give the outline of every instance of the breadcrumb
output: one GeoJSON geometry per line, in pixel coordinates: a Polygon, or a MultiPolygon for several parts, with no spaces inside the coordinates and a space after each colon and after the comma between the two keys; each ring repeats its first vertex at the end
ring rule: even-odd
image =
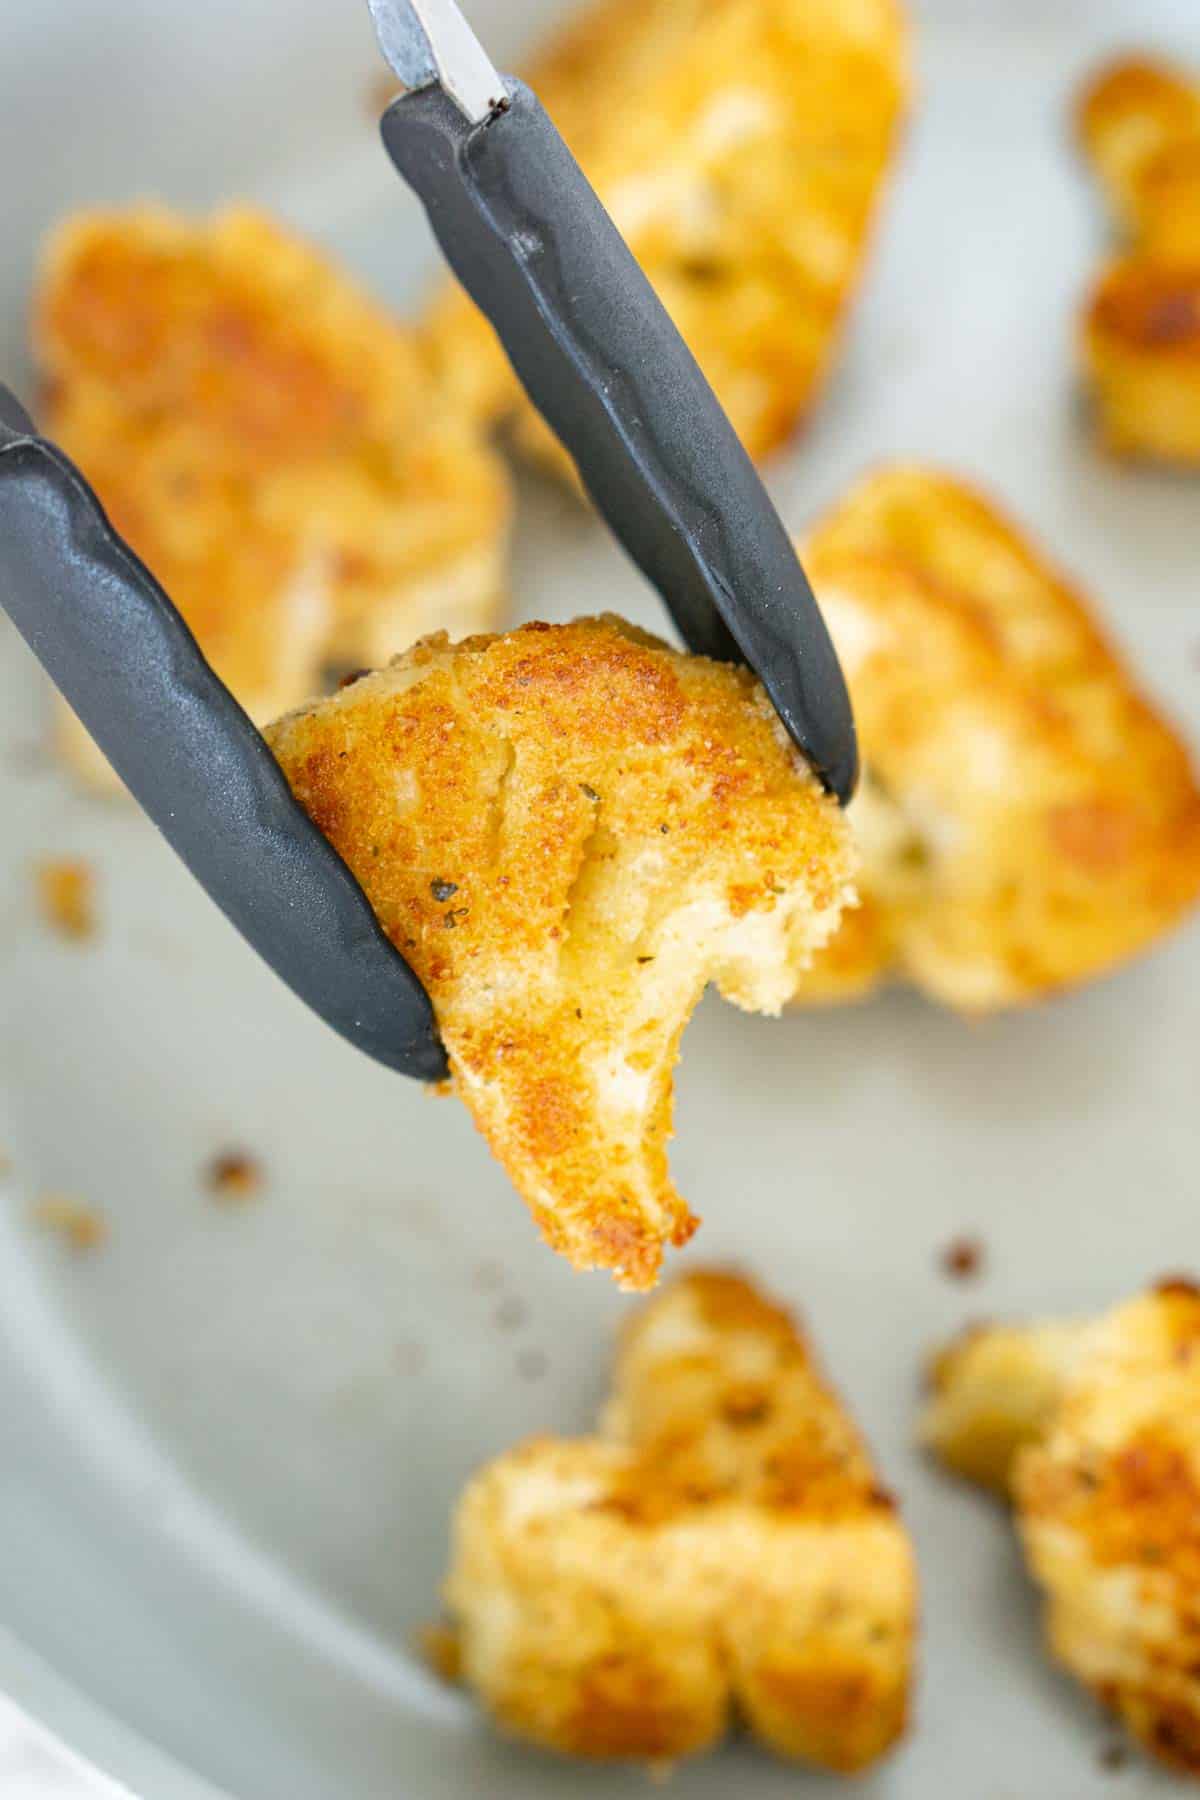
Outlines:
{"type": "MultiPolygon", "coordinates": [[[[751,454],[759,459],[790,436],[812,409],[832,362],[847,306],[858,280],[876,200],[894,148],[908,89],[907,31],[895,0],[597,0],[536,61],[528,76],[686,339],[751,454]]],[[[446,380],[477,415],[513,424],[523,448],[565,473],[568,459],[523,395],[486,321],[457,288],[434,309],[430,338],[446,380]]]]}
{"type": "Polygon", "coordinates": [[[385,930],[430,992],[458,1090],[549,1241],[580,1268],[607,1267],[629,1288],[653,1285],[666,1244],[684,1244],[697,1224],[667,1176],[673,1073],[682,1028],[710,979],[735,1005],[777,1012],[851,895],[854,858],[846,822],[793,750],[761,688],[746,670],[680,654],[615,619],[591,619],[451,643],[430,638],[377,674],[272,726],[266,734],[299,800],[359,878],[385,930]]]}
{"type": "Polygon", "coordinates": [[[239,1203],[255,1197],[261,1192],[264,1185],[264,1173],[262,1167],[253,1157],[242,1151],[226,1151],[213,1158],[205,1173],[206,1184],[217,1200],[224,1202],[239,1203]]]}
{"type": "Polygon", "coordinates": [[[460,1647],[464,1677],[502,1729],[541,1746],[581,1757],[667,1762],[714,1746],[736,1715],[774,1752],[842,1772],[864,1769],[896,1741],[906,1724],[912,1668],[917,1583],[911,1546],[891,1499],[879,1486],[864,1441],[827,1384],[795,1322],[740,1276],[706,1270],[675,1281],[634,1315],[624,1334],[601,1435],[581,1440],[534,1439],[497,1458],[473,1477],[457,1508],[446,1600],[460,1647]]]}
{"type": "MultiPolygon", "coordinates": [[[[209,660],[258,723],[320,690],[329,670],[378,663],[425,631],[445,626],[462,631],[494,623],[502,596],[510,492],[502,463],[440,393],[416,340],[326,258],[259,211],[234,205],[196,222],[156,205],[73,215],[46,244],[34,307],[35,348],[45,382],[45,428],[82,467],[113,521],[179,607],[209,660]]],[[[117,779],[72,715],[63,714],[63,745],[81,773],[109,786],[117,779]]]]}
{"type": "Polygon", "coordinates": [[[974,1279],[983,1271],[986,1261],[985,1247],[978,1238],[960,1237],[946,1245],[940,1256],[940,1265],[944,1273],[953,1279],[961,1281],[974,1279]]]}
{"type": "Polygon", "coordinates": [[[850,812],[863,856],[862,901],[802,982],[801,997],[811,1002],[852,999],[890,978],[910,981],[934,999],[970,1014],[1017,1005],[1094,978],[1153,944],[1187,915],[1200,895],[1200,793],[1183,741],[1149,703],[1092,617],[1087,600],[990,501],[953,477],[920,466],[896,465],[865,477],[811,533],[801,549],[847,675],[858,726],[865,775],[850,812]]]}
{"type": "Polygon", "coordinates": [[[101,1246],[108,1236],[108,1225],[103,1215],[95,1208],[71,1196],[60,1193],[46,1193],[34,1203],[31,1214],[33,1222],[38,1228],[56,1233],[74,1252],[89,1252],[101,1246]]]}
{"type": "Polygon", "coordinates": [[[1011,1492],[1030,1569],[1046,1596],[1051,1652],[1117,1714],[1148,1751],[1183,1772],[1200,1777],[1200,1287],[1173,1279],[1090,1323],[980,1328],[941,1353],[934,1364],[932,1399],[924,1421],[924,1438],[949,1466],[1011,1492]]]}

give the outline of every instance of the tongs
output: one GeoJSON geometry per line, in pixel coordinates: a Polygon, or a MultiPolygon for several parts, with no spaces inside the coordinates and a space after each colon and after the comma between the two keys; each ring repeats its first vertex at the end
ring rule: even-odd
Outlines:
{"type": "MultiPolygon", "coordinates": [[[[792,544],[749,458],[690,352],[536,96],[519,80],[497,74],[453,0],[369,0],[382,50],[406,90],[384,113],[381,136],[394,164],[421,199],[449,264],[492,324],[529,395],[569,452],[598,511],[663,599],[689,649],[754,669],[790,735],[828,790],[844,805],[854,790],[858,765],[850,704],[835,653],[792,544]]],[[[389,1067],[426,1081],[444,1076],[447,1064],[428,998],[418,979],[384,935],[352,874],[297,804],[261,735],[207,664],[184,621],[146,567],[113,529],[83,475],[0,387],[0,601],[128,788],[228,917],[295,993],[344,1036],[389,1067]]]]}

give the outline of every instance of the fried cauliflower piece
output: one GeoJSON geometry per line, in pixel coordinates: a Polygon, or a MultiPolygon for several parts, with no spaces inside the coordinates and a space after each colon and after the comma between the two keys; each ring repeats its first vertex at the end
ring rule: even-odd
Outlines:
{"type": "MultiPolygon", "coordinates": [[[[474,428],[442,404],[413,334],[401,328],[321,255],[256,211],[234,206],[196,223],[158,207],[78,214],[59,227],[46,248],[34,310],[35,346],[46,384],[45,428],[83,468],[115,524],[177,603],[213,666],[259,723],[318,691],[328,670],[378,663],[423,633],[443,625],[461,631],[493,624],[502,596],[509,499],[506,473],[474,428]]],[[[77,720],[63,708],[63,747],[82,774],[111,786],[117,779],[77,720]]]]}
{"type": "Polygon", "coordinates": [[[337,695],[284,718],[266,734],[300,801],[356,873],[389,935],[429,990],[459,1092],[550,1243],[580,1268],[607,1267],[630,1289],[653,1285],[665,1245],[685,1243],[696,1224],[667,1176],[672,1071],[682,1028],[708,980],[740,1007],[777,1012],[850,898],[854,859],[846,822],[795,754],[762,690],[747,671],[681,654],[610,617],[450,643],[441,634],[337,695]]]}
{"type": "MultiPolygon", "coordinates": [[[[907,86],[907,32],[896,0],[598,0],[535,65],[528,76],[688,342],[751,454],[759,459],[789,436],[811,408],[833,358],[844,313],[860,272],[875,202],[892,153],[907,86]]],[[[567,473],[568,459],[523,394],[490,327],[460,290],[449,288],[431,316],[432,340],[447,381],[484,418],[513,424],[523,449],[567,473]]]]}
{"type": "Polygon", "coordinates": [[[1106,266],[1088,298],[1081,328],[1081,357],[1097,397],[1099,428],[1105,446],[1115,454],[1147,457],[1182,464],[1200,464],[1200,85],[1169,65],[1133,57],[1108,66],[1086,87],[1077,109],[1078,136],[1099,177],[1115,219],[1129,247],[1106,266]]]}
{"type": "Polygon", "coordinates": [[[800,998],[812,1002],[854,998],[890,977],[911,981],[937,1001],[971,1013],[1018,1004],[1099,975],[1150,944],[1181,918],[1200,893],[1200,796],[1182,743],[1142,697],[1090,615],[1085,601],[990,503],[951,477],[915,466],[895,466],[866,477],[814,530],[801,550],[845,669],[856,715],[866,775],[849,812],[862,850],[862,908],[850,914],[801,984],[800,998]]]}
{"type": "Polygon", "coordinates": [[[937,1357],[924,1437],[950,1466],[996,1485],[1010,1485],[1024,1547],[1035,1578],[1046,1594],[1048,1635],[1053,1654],[1118,1715],[1149,1752],[1187,1773],[1200,1777],[1200,1290],[1189,1282],[1171,1280],[1091,1323],[977,1329],[937,1357]]]}
{"type": "Polygon", "coordinates": [[[556,1751],[595,1758],[674,1759],[713,1746],[737,1714],[775,1752],[846,1773],[863,1768],[894,1744],[906,1722],[917,1610],[913,1550],[891,1500],[878,1485],[867,1450],[790,1317],[736,1275],[699,1271],[673,1283],[634,1316],[623,1338],[602,1436],[576,1441],[535,1439],[496,1459],[473,1478],[459,1503],[446,1597],[465,1677],[502,1729],[556,1751]]]}
{"type": "Polygon", "coordinates": [[[1200,252],[1200,84],[1170,64],[1148,58],[1126,57],[1109,64],[1087,83],[1077,102],[1076,125],[1078,140],[1094,168],[1117,225],[1129,240],[1169,251],[1200,252]]]}

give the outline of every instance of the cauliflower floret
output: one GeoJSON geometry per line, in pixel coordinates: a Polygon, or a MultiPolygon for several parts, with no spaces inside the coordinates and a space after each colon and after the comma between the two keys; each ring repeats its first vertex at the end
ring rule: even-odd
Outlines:
{"type": "Polygon", "coordinates": [[[969,1475],[1010,1488],[1031,1571],[1046,1594],[1048,1635],[1054,1655],[1123,1720],[1151,1753],[1200,1777],[1200,1287],[1176,1279],[1090,1323],[978,1329],[937,1357],[924,1437],[946,1462],[969,1475]]]}
{"type": "Polygon", "coordinates": [[[745,1009],[778,1012],[852,893],[853,855],[844,818],[802,763],[758,684],[746,670],[680,654],[611,618],[466,640],[429,639],[384,670],[278,722],[267,735],[299,799],[356,873],[389,935],[430,991],[457,1088],[550,1242],[579,1267],[608,1267],[630,1288],[653,1285],[666,1243],[683,1244],[696,1224],[667,1176],[673,1072],[681,1030],[708,981],[745,1009]]]}
{"type": "MultiPolygon", "coordinates": [[[[178,605],[206,655],[256,721],[262,722],[316,692],[328,670],[378,663],[422,633],[445,626],[464,632],[494,624],[503,593],[509,497],[506,473],[473,426],[441,405],[416,341],[321,255],[257,212],[235,206],[197,223],[156,207],[74,215],[49,240],[34,305],[35,345],[46,384],[44,428],[80,464],[115,524],[178,605]]],[[[63,748],[84,776],[111,787],[117,779],[77,720],[63,707],[63,748]]]]}
{"type": "Polygon", "coordinates": [[[635,1315],[623,1339],[602,1437],[576,1441],[532,1440],[488,1465],[471,1481],[458,1507],[446,1601],[461,1650],[463,1674],[503,1729],[550,1748],[582,1756],[669,1759],[700,1751],[720,1739],[735,1712],[776,1752],[841,1771],[859,1770],[884,1752],[904,1729],[912,1668],[917,1588],[912,1549],[892,1502],[877,1484],[866,1449],[790,1318],[736,1275],[702,1271],[675,1282],[635,1315]]]}
{"type": "MultiPolygon", "coordinates": [[[[896,0],[599,0],[534,65],[528,76],[690,346],[751,454],[759,458],[788,437],[813,406],[836,347],[842,319],[860,272],[876,198],[891,156],[907,88],[907,32],[896,0]]],[[[514,421],[522,446],[563,472],[567,459],[523,394],[489,326],[461,291],[449,289],[431,317],[432,340],[447,382],[483,418],[514,421]]]]}
{"type": "Polygon", "coordinates": [[[1077,130],[1083,149],[1093,164],[1128,247],[1102,271],[1087,300],[1080,329],[1081,357],[1096,395],[1100,435],[1113,453],[1200,465],[1200,84],[1168,64],[1130,57],[1110,65],[1089,83],[1077,106],[1077,130]]]}
{"type": "Polygon", "coordinates": [[[910,980],[935,999],[970,1013],[1012,1005],[1094,977],[1143,949],[1182,918],[1200,894],[1200,796],[1183,744],[1143,698],[1090,615],[1086,602],[990,503],[954,479],[919,467],[895,466],[866,477],[812,533],[801,550],[849,681],[864,761],[864,779],[849,812],[863,853],[863,907],[848,918],[801,986],[809,1001],[852,998],[889,976],[910,980]]]}

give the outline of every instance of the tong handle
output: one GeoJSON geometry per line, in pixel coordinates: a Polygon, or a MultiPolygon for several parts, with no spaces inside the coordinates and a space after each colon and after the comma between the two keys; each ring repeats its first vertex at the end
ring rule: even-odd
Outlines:
{"type": "Polygon", "coordinates": [[[790,539],[751,461],[690,351],[544,109],[530,89],[506,76],[509,103],[483,122],[471,123],[437,85],[408,93],[392,103],[380,123],[384,144],[397,168],[421,198],[442,249],[460,281],[491,322],[530,397],[572,455],[597,509],[667,604],[689,648],[718,659],[748,663],[757,673],[792,737],[832,793],[845,803],[856,785],[857,751],[849,698],[836,654],[790,539]]]}
{"type": "Polygon", "coordinates": [[[230,920],[293,990],[341,1034],[391,1068],[425,1080],[442,1078],[447,1068],[428,999],[417,978],[383,934],[360,887],[340,858],[300,808],[262,736],[208,665],[180,615],[153,577],[110,525],[94,493],[66,455],[40,436],[13,396],[0,385],[0,603],[137,800],[230,920]]]}

